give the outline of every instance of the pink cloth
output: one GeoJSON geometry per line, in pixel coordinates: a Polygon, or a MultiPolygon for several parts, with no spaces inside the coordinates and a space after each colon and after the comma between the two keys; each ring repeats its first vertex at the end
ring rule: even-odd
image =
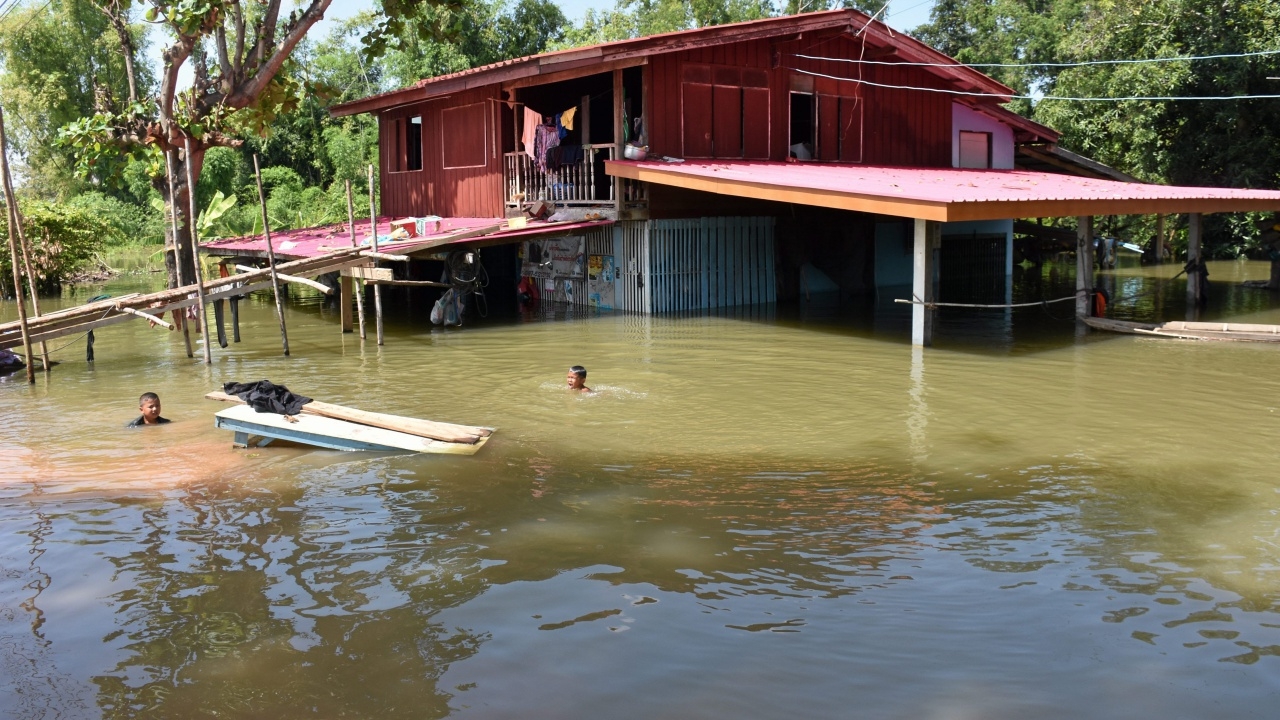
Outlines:
{"type": "Polygon", "coordinates": [[[521,138],[526,154],[532,159],[536,158],[534,149],[537,127],[542,124],[542,118],[540,114],[530,109],[526,105],[523,115],[523,126],[521,138]]]}

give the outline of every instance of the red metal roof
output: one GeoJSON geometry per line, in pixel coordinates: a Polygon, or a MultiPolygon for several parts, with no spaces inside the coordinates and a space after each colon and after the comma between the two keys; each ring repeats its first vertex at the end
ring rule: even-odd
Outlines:
{"type": "Polygon", "coordinates": [[[1280,191],[1174,186],[1123,182],[1032,171],[869,166],[842,164],[733,161],[688,161],[677,163],[622,161],[608,161],[605,170],[610,175],[714,193],[931,220],[947,221],[1156,213],[1201,213],[1280,210],[1280,191]]]}
{"type": "MultiPolygon", "coordinates": [[[[517,242],[530,237],[611,225],[613,221],[566,222],[549,223],[530,220],[526,228],[503,230],[483,235],[449,240],[450,235],[507,222],[501,218],[442,218],[440,231],[417,238],[390,243],[379,241],[379,251],[395,254],[410,254],[416,251],[463,245],[490,245],[517,242]]],[[[347,222],[333,225],[272,232],[272,245],[277,258],[284,260],[308,258],[351,246],[350,235],[347,222]]],[[[200,249],[207,254],[219,256],[267,257],[266,241],[260,234],[201,243],[200,249]]],[[[356,241],[366,248],[370,246],[369,221],[356,221],[356,241]]],[[[377,219],[379,236],[390,235],[390,223],[398,218],[382,216],[377,219]]]]}
{"type": "Polygon", "coordinates": [[[743,41],[765,37],[775,37],[822,30],[841,30],[862,35],[872,47],[893,47],[903,60],[947,64],[930,70],[970,89],[998,96],[1014,94],[1012,89],[977,71],[962,65],[944,54],[855,10],[840,9],[711,26],[556,51],[513,59],[421,80],[408,87],[341,104],[329,110],[336,117],[380,110],[441,96],[449,93],[563,71],[579,70],[581,75],[595,74],[612,68],[607,64],[631,60],[640,65],[648,55],[743,41]]]}

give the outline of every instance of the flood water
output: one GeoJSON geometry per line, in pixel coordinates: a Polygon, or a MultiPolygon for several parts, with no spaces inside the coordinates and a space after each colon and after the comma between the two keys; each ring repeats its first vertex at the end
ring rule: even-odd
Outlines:
{"type": "MultiPolygon", "coordinates": [[[[1068,303],[1016,311],[943,311],[934,348],[909,348],[909,310],[884,298],[873,313],[826,303],[707,317],[657,318],[591,313],[483,320],[460,330],[432,329],[424,307],[391,316],[384,347],[339,334],[335,311],[300,292],[287,311],[293,357],[282,358],[270,295],[256,296],[242,308],[243,342],[214,350],[212,367],[186,358],[180,337],[135,321],[99,330],[92,366],[78,337],[50,342],[61,365],[29,387],[20,374],[0,386],[0,716],[19,718],[1000,718],[1272,718],[1280,693],[1280,476],[1276,473],[1280,346],[1189,342],[1078,332],[1068,303]],[[475,457],[351,453],[278,447],[237,450],[211,416],[224,406],[201,397],[224,382],[267,378],[325,402],[499,429],[475,457]],[[127,431],[141,391],[159,392],[170,425],[127,431]],[[569,396],[562,388],[567,365],[586,364],[595,396],[569,396]]],[[[1183,318],[1184,285],[1173,266],[1133,267],[1109,273],[1117,316],[1183,318]]],[[[1211,263],[1214,317],[1280,324],[1277,300],[1235,283],[1268,277],[1265,263],[1211,263]]],[[[1075,283],[1068,265],[1015,278],[1014,298],[1069,295],[1075,283]]],[[[134,277],[67,295],[67,304],[153,282],[134,277]]]]}

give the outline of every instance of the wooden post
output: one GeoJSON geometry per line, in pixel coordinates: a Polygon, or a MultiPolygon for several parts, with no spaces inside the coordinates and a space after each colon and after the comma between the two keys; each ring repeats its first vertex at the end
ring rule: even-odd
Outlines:
{"type": "MultiPolygon", "coordinates": [[[[188,194],[190,243],[193,260],[195,281],[200,315],[204,337],[204,360],[206,364],[212,364],[211,348],[212,339],[209,333],[208,315],[206,311],[203,277],[203,273],[198,254],[196,188],[191,147],[191,138],[187,135],[185,142],[188,194]]],[[[177,248],[177,238],[175,238],[175,252],[177,248]]]]}
{"type": "MultiPolygon", "coordinates": [[[[7,183],[4,189],[7,207],[8,227],[8,237],[14,286],[14,294],[18,309],[19,323],[25,355],[27,380],[34,385],[34,362],[23,295],[17,238],[18,216],[16,212],[16,199],[7,183]]],[[[0,114],[0,164],[3,164],[3,174],[6,179],[9,177],[7,160],[7,148],[3,137],[2,114],[0,114]]]]}
{"type": "MultiPolygon", "coordinates": [[[[624,159],[624,97],[623,72],[620,68],[613,71],[613,104],[614,154],[612,159],[619,160],[624,159]]],[[[618,221],[622,220],[623,200],[622,193],[623,183],[620,177],[614,176],[613,181],[614,203],[618,221]]]]}
{"type": "Polygon", "coordinates": [[[277,312],[282,340],[284,356],[288,357],[290,352],[285,319],[283,313],[283,307],[280,295],[279,280],[277,276],[276,264],[270,232],[266,201],[261,178],[258,157],[255,152],[254,159],[255,175],[264,225],[263,229],[264,237],[268,252],[269,269],[272,285],[274,300],[277,312]]]}
{"type": "Polygon", "coordinates": [[[1199,213],[1190,213],[1188,217],[1188,233],[1187,266],[1196,268],[1187,271],[1187,299],[1189,316],[1204,300],[1201,290],[1202,278],[1198,266],[1202,260],[1202,250],[1203,216],[1199,213]]]}
{"type": "Polygon", "coordinates": [[[591,145],[590,123],[591,111],[591,95],[583,95],[581,99],[581,115],[580,117],[581,139],[583,145],[591,145]]]}
{"type": "Polygon", "coordinates": [[[1092,301],[1092,289],[1094,285],[1094,269],[1093,216],[1078,216],[1077,221],[1077,276],[1076,317],[1085,317],[1090,315],[1090,305],[1092,301]]]}
{"type": "Polygon", "coordinates": [[[935,251],[940,241],[941,224],[936,221],[914,219],[912,330],[912,345],[922,347],[931,346],[935,310],[919,303],[931,303],[935,301],[934,287],[935,259],[935,251]]]}
{"type": "Polygon", "coordinates": [[[352,305],[352,278],[346,277],[339,277],[339,303],[341,332],[346,333],[352,332],[353,328],[352,305]]]}
{"type": "MultiPolygon", "coordinates": [[[[377,217],[374,193],[374,169],[371,163],[368,168],[370,219],[370,224],[372,236],[371,243],[373,252],[378,252],[377,217]]],[[[376,330],[376,343],[380,346],[384,344],[383,318],[380,286],[374,283],[375,318],[376,330]]]]}
{"type": "Polygon", "coordinates": [[[1157,214],[1157,225],[1155,247],[1155,262],[1158,264],[1163,262],[1165,249],[1166,221],[1164,214],[1157,214]]]}
{"type": "MultiPolygon", "coordinates": [[[[16,239],[27,278],[28,289],[32,302],[32,308],[35,318],[41,315],[33,268],[31,264],[27,241],[22,223],[22,217],[13,188],[10,170],[7,159],[7,138],[3,123],[3,116],[0,112],[0,152],[1,157],[0,169],[3,173],[3,189],[8,202],[8,211],[11,217],[10,232],[16,239]]],[[[40,341],[40,351],[44,372],[50,372],[50,364],[46,342],[40,341]]],[[[15,282],[15,298],[22,304],[22,287],[15,282]]],[[[29,372],[34,373],[29,357],[28,362],[29,372]]]]}
{"type": "MultiPolygon", "coordinates": [[[[364,282],[355,282],[356,300],[359,328],[359,336],[362,340],[366,338],[365,315],[363,304],[364,282]]],[[[354,218],[351,182],[346,180],[346,193],[350,238],[352,247],[358,247],[354,218]]],[[[350,297],[345,301],[348,315],[350,310],[350,297]]],[[[351,332],[350,322],[344,328],[344,332],[351,332]]]]}
{"type": "MultiPolygon", "coordinates": [[[[170,211],[173,240],[175,251],[178,246],[178,228],[176,210],[176,186],[174,180],[172,164],[172,156],[170,151],[165,151],[167,181],[170,189],[170,211]]],[[[184,309],[172,311],[175,321],[181,324],[187,358],[194,358],[189,327],[184,309]]],[[[176,263],[179,286],[183,286],[183,274],[181,264],[176,263]]]]}

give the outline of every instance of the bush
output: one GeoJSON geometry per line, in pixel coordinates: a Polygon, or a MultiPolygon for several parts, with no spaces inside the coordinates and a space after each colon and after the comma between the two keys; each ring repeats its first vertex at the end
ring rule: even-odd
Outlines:
{"type": "Polygon", "coordinates": [[[110,229],[104,237],[104,244],[112,246],[151,244],[160,244],[164,242],[165,221],[163,216],[150,207],[141,207],[95,191],[90,191],[71,198],[63,207],[83,209],[107,224],[110,229]]]}
{"type": "MultiPolygon", "coordinates": [[[[23,227],[32,252],[31,260],[36,277],[38,291],[41,295],[58,293],[64,279],[81,267],[103,248],[103,239],[113,233],[113,228],[92,209],[70,205],[56,205],[40,201],[20,201],[20,208],[23,215],[23,227]]],[[[9,254],[4,252],[0,267],[7,277],[12,277],[9,254]]],[[[6,245],[8,240],[6,223],[2,236],[6,245]]]]}

